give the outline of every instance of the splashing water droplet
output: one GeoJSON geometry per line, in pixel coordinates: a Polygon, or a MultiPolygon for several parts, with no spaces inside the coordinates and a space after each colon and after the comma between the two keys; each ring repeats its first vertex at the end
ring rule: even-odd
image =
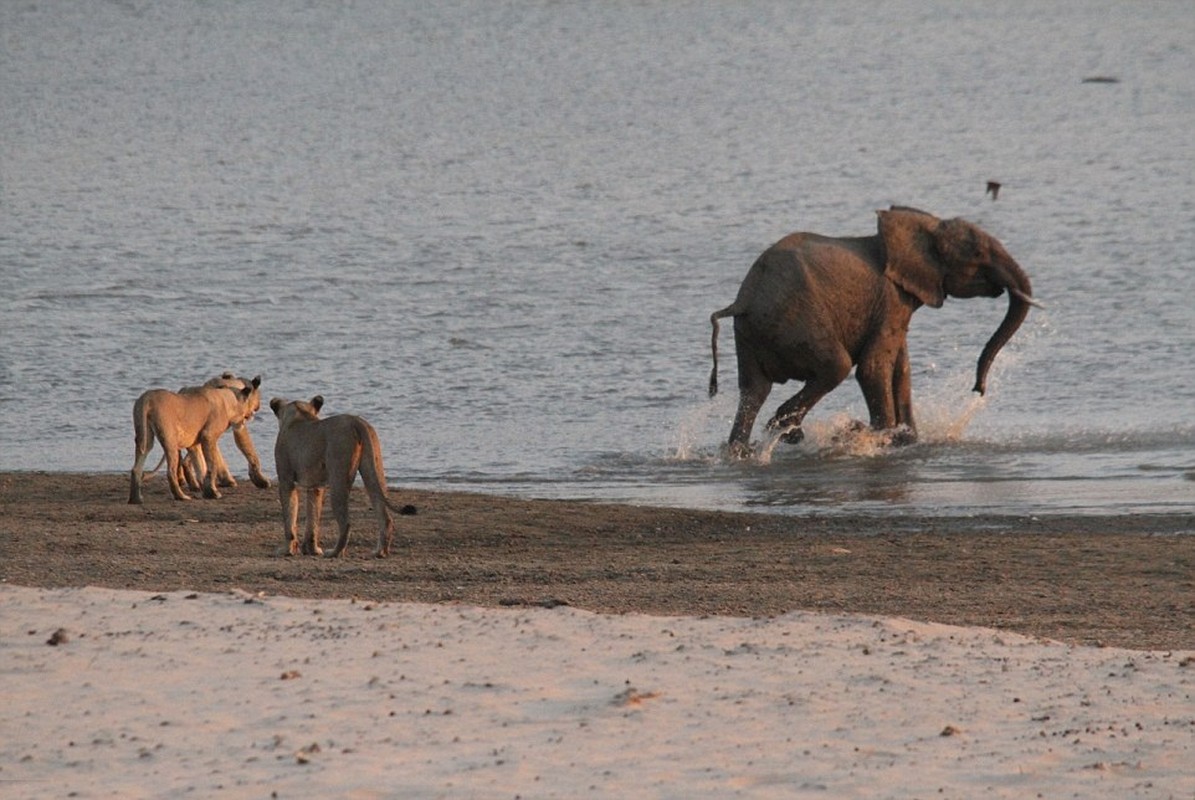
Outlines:
{"type": "Polygon", "coordinates": [[[711,456],[701,448],[704,442],[708,442],[713,422],[725,416],[725,401],[702,402],[690,408],[681,415],[674,432],[674,439],[666,455],[667,460],[679,462],[711,460],[711,456]]]}
{"type": "Polygon", "coordinates": [[[962,440],[969,425],[987,404],[987,397],[974,395],[963,404],[961,410],[954,406],[938,405],[928,405],[921,416],[920,432],[922,441],[934,443],[954,443],[962,440]]]}
{"type": "Polygon", "coordinates": [[[759,442],[753,450],[752,457],[753,462],[761,466],[765,466],[770,465],[775,448],[782,441],[782,437],[792,428],[787,429],[770,430],[765,438],[759,442]]]}

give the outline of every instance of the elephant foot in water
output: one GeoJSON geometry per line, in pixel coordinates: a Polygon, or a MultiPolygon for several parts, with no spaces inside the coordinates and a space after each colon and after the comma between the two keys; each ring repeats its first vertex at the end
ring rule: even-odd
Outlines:
{"type": "Polygon", "coordinates": [[[798,426],[786,430],[781,433],[779,438],[786,444],[794,445],[802,442],[805,438],[803,430],[798,426]]]}
{"type": "MultiPolygon", "coordinates": [[[[917,434],[915,430],[905,425],[878,431],[862,420],[851,420],[847,425],[835,432],[831,439],[832,444],[842,444],[858,437],[869,433],[880,438],[881,445],[891,447],[901,447],[917,443],[917,434]]],[[[800,425],[787,425],[783,422],[772,419],[767,428],[779,431],[778,436],[779,440],[787,444],[798,444],[804,440],[804,433],[800,425]]]]}
{"type": "Polygon", "coordinates": [[[837,446],[846,445],[873,431],[870,425],[865,422],[856,419],[848,422],[843,426],[834,431],[830,440],[831,444],[837,446]]]}
{"type": "Polygon", "coordinates": [[[766,426],[769,430],[778,431],[777,435],[780,441],[792,445],[798,444],[804,440],[804,433],[800,424],[773,417],[766,426]]]}
{"type": "Polygon", "coordinates": [[[917,435],[915,430],[905,425],[881,430],[874,429],[865,422],[858,420],[851,420],[847,425],[834,434],[831,441],[835,444],[847,443],[862,435],[870,434],[878,440],[878,444],[885,447],[901,447],[915,444],[917,440],[917,435]]]}

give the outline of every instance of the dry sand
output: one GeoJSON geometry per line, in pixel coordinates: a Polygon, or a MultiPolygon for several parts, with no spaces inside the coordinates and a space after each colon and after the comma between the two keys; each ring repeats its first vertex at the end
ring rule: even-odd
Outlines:
{"type": "Polygon", "coordinates": [[[6,700],[0,714],[0,794],[6,797],[574,797],[582,794],[625,797],[1033,797],[1195,797],[1195,520],[1188,516],[1002,518],[785,517],[520,500],[450,493],[397,492],[419,515],[399,518],[396,553],[384,562],[368,558],[373,532],[363,496],[354,499],[354,542],[343,560],[276,557],[281,528],[276,494],[243,484],[218,501],[173,502],[159,477],[147,486],[145,506],[128,506],[126,476],[6,473],[0,475],[0,524],[8,547],[0,568],[0,664],[6,700]]]}

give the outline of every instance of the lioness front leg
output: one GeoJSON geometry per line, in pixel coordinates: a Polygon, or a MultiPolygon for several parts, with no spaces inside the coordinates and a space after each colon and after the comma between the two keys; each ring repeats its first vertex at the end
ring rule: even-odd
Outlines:
{"type": "Polygon", "coordinates": [[[210,468],[215,471],[215,481],[218,486],[228,488],[237,486],[237,483],[232,474],[219,448],[218,439],[213,448],[214,462],[210,468]]]}
{"type": "Polygon", "coordinates": [[[270,488],[271,482],[262,472],[260,460],[246,424],[243,423],[233,426],[234,443],[247,460],[250,479],[253,484],[259,488],[270,488]]]}
{"type": "Polygon", "coordinates": [[[207,465],[207,469],[203,479],[203,498],[216,499],[222,497],[216,486],[217,471],[216,467],[219,461],[214,438],[207,436],[200,441],[202,453],[207,465]]]}
{"type": "Polygon", "coordinates": [[[306,533],[301,552],[305,555],[322,555],[323,551],[319,544],[320,522],[325,490],[323,487],[314,487],[306,489],[305,495],[306,533]]]}

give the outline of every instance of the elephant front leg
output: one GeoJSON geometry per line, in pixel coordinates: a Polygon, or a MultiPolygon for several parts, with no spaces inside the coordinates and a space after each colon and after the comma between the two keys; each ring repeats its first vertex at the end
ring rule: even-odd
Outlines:
{"type": "Polygon", "coordinates": [[[916,440],[911,400],[911,372],[906,345],[902,343],[895,349],[877,349],[860,362],[857,372],[857,378],[869,410],[871,426],[874,430],[883,431],[902,429],[903,433],[893,439],[893,444],[906,444],[916,440]]]}
{"type": "Polygon", "coordinates": [[[893,387],[892,392],[895,404],[896,424],[899,430],[893,437],[892,442],[895,446],[916,443],[917,435],[911,400],[911,369],[906,345],[902,349],[896,362],[893,377],[893,387]]]}

